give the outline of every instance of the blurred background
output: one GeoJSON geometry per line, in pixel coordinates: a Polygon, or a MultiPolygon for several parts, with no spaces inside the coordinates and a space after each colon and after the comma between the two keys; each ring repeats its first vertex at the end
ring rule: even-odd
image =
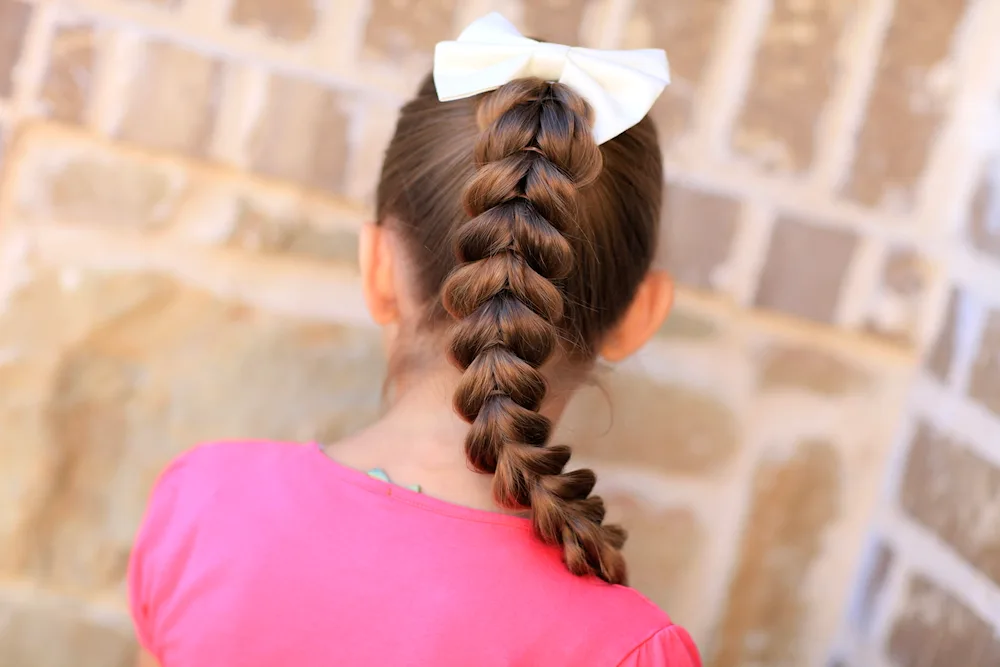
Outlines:
{"type": "Polygon", "coordinates": [[[634,535],[628,547],[634,584],[694,632],[710,667],[976,667],[1000,664],[1000,75],[1000,1],[983,0],[0,0],[0,666],[125,666],[134,648],[122,583],[132,538],[156,473],[176,453],[203,440],[222,438],[333,439],[370,421],[378,411],[384,361],[356,288],[355,231],[370,215],[374,182],[397,109],[429,68],[431,47],[486,11],[500,9],[529,35],[604,48],[660,47],[668,50],[675,80],[655,110],[668,162],[665,260],[681,284],[677,309],[650,348],[632,363],[598,376],[612,399],[588,390],[574,404],[563,434],[601,474],[603,492],[634,535]]]}

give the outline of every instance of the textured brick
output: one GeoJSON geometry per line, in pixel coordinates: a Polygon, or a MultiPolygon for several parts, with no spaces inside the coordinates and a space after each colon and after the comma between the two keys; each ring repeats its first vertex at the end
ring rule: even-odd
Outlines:
{"type": "Polygon", "coordinates": [[[946,383],[950,375],[954,358],[958,323],[959,307],[961,296],[956,290],[952,290],[948,303],[944,321],[939,331],[925,363],[928,370],[942,383],[946,383]]]}
{"type": "Polygon", "coordinates": [[[356,267],[358,237],[354,230],[342,228],[321,228],[306,217],[290,217],[272,215],[260,208],[245,203],[241,207],[234,227],[227,241],[230,245],[260,252],[291,255],[356,267]]]}
{"type": "MultiPolygon", "coordinates": [[[[311,440],[321,433],[336,438],[370,421],[378,410],[384,368],[379,340],[371,332],[272,315],[219,299],[155,275],[82,272],[71,290],[62,286],[57,276],[43,274],[20,289],[0,320],[0,341],[27,341],[25,335],[48,339],[32,343],[32,358],[48,376],[48,395],[33,403],[34,418],[42,421],[37,440],[18,441],[16,455],[23,466],[38,460],[46,469],[33,493],[22,531],[14,541],[21,556],[18,571],[44,585],[72,592],[101,591],[120,587],[130,545],[151,484],[167,460],[194,443],[221,438],[251,438],[311,440]],[[275,388],[280,388],[282,401],[275,401],[275,388]]],[[[18,471],[4,464],[1,475],[17,477],[18,471]]],[[[15,387],[0,386],[0,397],[15,392],[15,387]]]]}
{"type": "Polygon", "coordinates": [[[217,60],[205,54],[164,42],[152,42],[147,46],[141,67],[133,80],[126,111],[119,132],[120,138],[149,147],[199,155],[205,153],[211,138],[222,78],[222,66],[217,60]]]}
{"type": "Polygon", "coordinates": [[[136,644],[127,618],[98,618],[96,614],[88,614],[84,608],[67,600],[25,600],[0,597],[0,618],[4,619],[0,633],[0,664],[12,667],[79,667],[83,665],[106,667],[130,667],[135,664],[136,644]]]}
{"type": "Polygon", "coordinates": [[[762,166],[788,172],[802,172],[811,165],[815,151],[817,123],[836,78],[836,47],[851,4],[838,0],[776,0],[758,50],[752,79],[746,91],[744,108],[734,131],[733,144],[740,153],[751,157],[762,166]]]}
{"type": "Polygon", "coordinates": [[[667,265],[674,278],[681,284],[702,288],[719,288],[719,279],[715,272],[729,259],[732,243],[738,229],[740,206],[735,200],[674,184],[669,187],[665,197],[664,214],[664,234],[667,253],[667,265]]]}
{"type": "Polygon", "coordinates": [[[525,34],[546,41],[572,45],[582,44],[580,29],[586,9],[596,0],[549,0],[545,2],[528,2],[524,4],[525,34]]]}
{"type": "Polygon", "coordinates": [[[924,576],[915,576],[911,580],[906,601],[900,605],[900,613],[893,623],[887,643],[887,652],[895,667],[987,667],[1000,664],[1000,640],[996,637],[994,629],[954,595],[924,576]]]}
{"type": "Polygon", "coordinates": [[[28,136],[13,186],[16,198],[16,213],[21,219],[126,229],[159,229],[170,221],[177,207],[186,176],[181,169],[150,162],[135,154],[118,151],[107,145],[42,133],[28,136]]]}
{"type": "Polygon", "coordinates": [[[270,81],[268,99],[251,137],[251,166],[257,171],[265,175],[335,192],[342,190],[347,156],[347,137],[348,119],[337,93],[315,82],[276,75],[270,81]]]}
{"type": "Polygon", "coordinates": [[[31,8],[28,4],[15,0],[0,0],[0,98],[7,97],[13,93],[14,85],[14,71],[19,61],[25,35],[31,15],[31,8]]]}
{"type": "Polygon", "coordinates": [[[676,591],[689,573],[689,569],[698,556],[704,539],[704,530],[698,519],[690,509],[677,507],[659,510],[634,497],[620,494],[607,496],[608,521],[622,524],[630,534],[624,553],[628,564],[630,584],[665,609],[676,608],[676,591]]]}
{"type": "Polygon", "coordinates": [[[369,18],[365,32],[366,51],[376,58],[402,62],[415,52],[430,55],[437,42],[454,38],[456,0],[372,0],[369,18]]]}
{"type": "Polygon", "coordinates": [[[901,503],[905,511],[947,543],[959,554],[996,582],[1000,584],[1000,533],[996,529],[996,516],[1000,515],[1000,470],[970,451],[965,446],[926,423],[919,423],[916,428],[901,484],[901,503]]]}
{"type": "Polygon", "coordinates": [[[66,122],[79,123],[83,121],[90,95],[99,38],[98,33],[92,25],[68,25],[59,27],[54,33],[47,66],[39,98],[49,117],[66,122]]]}
{"type": "Polygon", "coordinates": [[[849,196],[867,205],[885,205],[897,210],[908,210],[912,205],[915,186],[924,169],[930,148],[946,111],[948,94],[934,78],[936,71],[947,59],[952,43],[953,33],[966,7],[961,0],[946,2],[938,0],[902,0],[896,3],[894,16],[884,43],[874,88],[869,101],[859,138],[853,168],[845,190],[849,196]]]}
{"type": "Polygon", "coordinates": [[[711,667],[740,667],[744,665],[766,665],[770,667],[798,667],[805,664],[799,641],[808,619],[807,587],[811,567],[822,549],[825,530],[837,517],[841,500],[841,462],[833,446],[823,441],[802,441],[787,460],[768,459],[761,462],[754,476],[750,506],[739,551],[739,559],[726,598],[726,607],[718,633],[714,658],[707,664],[711,667]]]}
{"type": "Polygon", "coordinates": [[[720,23],[729,0],[678,0],[670,2],[669,11],[665,11],[661,0],[637,0],[632,17],[627,26],[624,38],[624,48],[661,48],[667,50],[670,62],[672,81],[651,112],[660,132],[661,139],[668,142],[684,131],[690,123],[692,106],[711,54],[716,43],[720,23]]]}
{"type": "Polygon", "coordinates": [[[845,276],[857,243],[857,237],[853,232],[816,227],[803,220],[786,217],[777,221],[756,297],[757,306],[820,322],[832,322],[835,316],[845,276]]]}
{"type": "Polygon", "coordinates": [[[317,20],[317,0],[235,0],[230,10],[230,21],[239,26],[261,27],[271,36],[284,40],[299,41],[306,39],[313,33],[317,20]]]}
{"type": "Polygon", "coordinates": [[[731,458],[739,447],[740,439],[736,418],[726,405],[714,397],[692,388],[658,383],[642,375],[623,372],[597,378],[601,389],[587,389],[578,393],[569,407],[565,420],[566,440],[574,445],[574,450],[589,457],[604,458],[638,466],[687,473],[702,473],[717,469],[731,458]]]}
{"type": "Polygon", "coordinates": [[[989,257],[1000,261],[1000,157],[994,159],[989,168],[984,174],[979,185],[974,199],[969,221],[969,237],[975,247],[989,257]]]}
{"type": "Polygon", "coordinates": [[[1000,417],[1000,310],[995,310],[988,315],[981,338],[979,350],[976,355],[971,374],[968,395],[1000,417]]]}
{"type": "Polygon", "coordinates": [[[842,357],[817,348],[793,345],[769,348],[764,354],[759,382],[762,391],[784,390],[788,389],[803,390],[820,395],[832,397],[846,395],[860,391],[870,385],[871,379],[863,370],[845,361],[842,357]]]}

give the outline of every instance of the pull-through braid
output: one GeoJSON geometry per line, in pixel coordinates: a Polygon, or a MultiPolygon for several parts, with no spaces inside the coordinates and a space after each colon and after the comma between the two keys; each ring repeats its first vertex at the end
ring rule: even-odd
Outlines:
{"type": "Polygon", "coordinates": [[[470,220],[457,229],[456,252],[460,263],[442,287],[443,306],[457,321],[451,351],[454,362],[465,371],[454,399],[457,412],[472,425],[465,444],[468,457],[477,471],[494,474],[494,494],[501,507],[532,510],[534,530],[543,541],[563,547],[566,566],[577,575],[594,574],[611,583],[626,583],[626,570],[620,551],[626,535],[619,526],[602,525],[605,511],[602,499],[590,496],[596,478],[591,470],[564,471],[570,456],[570,447],[548,445],[552,423],[539,412],[547,387],[540,369],[557,349],[564,299],[559,283],[574,269],[573,249],[564,235],[577,233],[576,216],[577,189],[595,181],[603,169],[602,155],[591,134],[590,110],[581,97],[562,84],[520,78],[483,97],[478,109],[479,137],[475,148],[476,174],[465,191],[464,202],[470,220]]]}

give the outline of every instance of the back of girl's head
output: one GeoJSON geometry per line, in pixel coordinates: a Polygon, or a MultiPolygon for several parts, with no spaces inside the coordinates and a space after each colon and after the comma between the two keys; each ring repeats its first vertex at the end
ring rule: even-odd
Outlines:
{"type": "Polygon", "coordinates": [[[620,528],[602,524],[605,509],[600,498],[589,496],[596,480],[591,470],[564,471],[570,454],[568,447],[548,444],[552,423],[539,413],[548,386],[542,373],[557,365],[584,367],[595,359],[604,336],[620,321],[649,270],[656,251],[663,177],[655,126],[647,119],[598,147],[591,131],[591,112],[583,98],[567,86],[533,78],[517,79],[488,94],[441,103],[429,77],[415,98],[403,107],[394,137],[388,149],[377,194],[377,219],[401,238],[404,255],[413,272],[423,316],[417,330],[448,333],[448,347],[440,351],[464,372],[454,398],[456,412],[471,425],[465,444],[468,458],[477,471],[494,474],[495,499],[503,508],[531,510],[536,534],[547,543],[562,545],[566,565],[577,575],[593,574],[616,584],[627,579],[620,549],[626,536],[620,528]]]}

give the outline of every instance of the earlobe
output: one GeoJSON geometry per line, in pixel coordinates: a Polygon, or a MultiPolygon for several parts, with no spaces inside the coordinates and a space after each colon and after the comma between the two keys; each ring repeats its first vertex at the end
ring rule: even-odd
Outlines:
{"type": "Polygon", "coordinates": [[[655,270],[649,273],[639,287],[633,300],[618,325],[607,336],[600,350],[600,356],[610,362],[619,362],[637,352],[660,328],[668,315],[674,301],[674,282],[666,271],[655,270]]]}
{"type": "Polygon", "coordinates": [[[393,323],[398,319],[398,305],[395,285],[393,248],[385,228],[369,223],[362,228],[359,235],[358,257],[363,294],[370,314],[376,323],[383,326],[393,323]]]}

